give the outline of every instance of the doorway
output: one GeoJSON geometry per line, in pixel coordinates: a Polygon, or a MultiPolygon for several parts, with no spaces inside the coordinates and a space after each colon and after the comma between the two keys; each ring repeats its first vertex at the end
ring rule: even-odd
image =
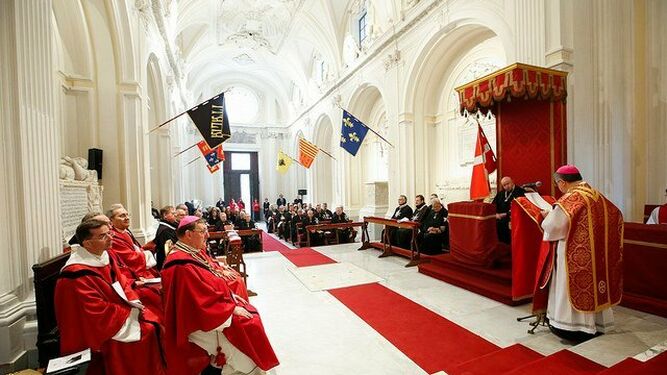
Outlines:
{"type": "Polygon", "coordinates": [[[240,197],[245,204],[247,214],[251,214],[253,199],[259,199],[258,157],[257,152],[245,152],[225,151],[225,161],[223,164],[223,172],[224,200],[228,204],[233,198],[237,203],[240,197]]]}

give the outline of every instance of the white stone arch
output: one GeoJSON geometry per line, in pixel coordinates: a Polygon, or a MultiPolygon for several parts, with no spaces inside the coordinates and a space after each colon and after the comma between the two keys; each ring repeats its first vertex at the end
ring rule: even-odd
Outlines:
{"type": "MultiPolygon", "coordinates": [[[[378,142],[377,136],[369,131],[358,154],[354,157],[345,152],[342,162],[346,179],[344,190],[347,194],[344,204],[352,210],[357,210],[364,206],[364,184],[368,182],[376,182],[377,170],[382,167],[377,147],[373,146],[378,142]]],[[[386,119],[386,105],[380,87],[369,83],[365,83],[359,86],[350,97],[349,103],[346,107],[348,111],[371,128],[378,131],[378,123],[382,118],[386,119]]],[[[379,175],[388,176],[388,170],[379,175]]]]}
{"type": "MultiPolygon", "coordinates": [[[[326,155],[321,151],[313,165],[313,197],[316,203],[326,203],[331,207],[334,197],[334,184],[337,180],[334,176],[334,161],[330,156],[326,155]]],[[[333,125],[330,117],[323,113],[316,122],[314,133],[314,143],[323,150],[333,155],[334,153],[334,147],[337,147],[337,142],[339,138],[334,134],[333,125]]]]}
{"type": "MultiPolygon", "coordinates": [[[[151,185],[151,200],[156,207],[161,207],[169,204],[173,204],[174,200],[172,176],[171,149],[171,136],[170,127],[166,126],[149,134],[149,152],[151,185]]],[[[151,53],[146,64],[146,103],[148,123],[151,129],[166,120],[169,114],[167,96],[164,79],[159,61],[156,55],[151,53]]]]}
{"type": "Polygon", "coordinates": [[[60,148],[63,156],[77,156],[87,158],[87,150],[97,142],[97,128],[89,125],[94,121],[96,115],[95,100],[95,88],[91,86],[90,82],[94,82],[96,69],[91,36],[88,29],[88,21],[81,2],[53,2],[52,9],[52,22],[54,26],[54,60],[58,88],[55,99],[60,133],[60,148]]]}
{"type": "MultiPolygon", "coordinates": [[[[405,111],[414,115],[415,165],[422,166],[421,172],[416,174],[417,190],[425,194],[436,193],[444,197],[447,202],[467,199],[469,183],[470,167],[467,162],[461,155],[468,147],[475,129],[472,125],[464,126],[465,120],[461,118],[454,103],[454,87],[462,83],[462,76],[473,77],[467,71],[477,64],[487,64],[491,67],[487,73],[507,64],[508,58],[507,43],[489,27],[467,21],[446,33],[436,33],[427,41],[411,68],[405,94],[405,111]]],[[[491,139],[495,139],[495,122],[485,121],[484,127],[491,139]]]]}

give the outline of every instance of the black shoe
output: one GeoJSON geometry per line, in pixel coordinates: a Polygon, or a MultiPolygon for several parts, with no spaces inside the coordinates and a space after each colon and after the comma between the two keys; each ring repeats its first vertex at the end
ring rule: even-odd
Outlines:
{"type": "Polygon", "coordinates": [[[549,328],[553,334],[567,341],[573,342],[578,344],[586,341],[598,336],[602,335],[602,333],[598,332],[591,334],[585,332],[579,331],[573,331],[565,330],[554,327],[547,322],[549,328]]]}

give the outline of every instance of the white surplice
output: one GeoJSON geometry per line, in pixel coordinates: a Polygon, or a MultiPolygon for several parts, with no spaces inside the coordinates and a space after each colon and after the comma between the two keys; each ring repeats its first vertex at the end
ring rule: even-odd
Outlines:
{"type": "Polygon", "coordinates": [[[569,299],[568,280],[566,261],[567,238],[570,225],[568,215],[557,205],[545,218],[541,225],[544,230],[543,241],[558,241],[555,266],[552,272],[549,289],[547,316],[551,325],[559,329],[571,331],[580,331],[591,334],[598,332],[607,332],[613,329],[614,325],[613,311],[610,307],[596,313],[590,312],[581,312],[574,309],[569,299]]]}

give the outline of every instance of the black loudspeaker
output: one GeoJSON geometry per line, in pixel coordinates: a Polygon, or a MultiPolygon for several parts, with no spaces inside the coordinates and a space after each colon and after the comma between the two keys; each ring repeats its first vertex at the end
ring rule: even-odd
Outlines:
{"type": "Polygon", "coordinates": [[[305,189],[298,189],[298,195],[307,195],[307,190],[305,189]]]}
{"type": "Polygon", "coordinates": [[[96,170],[99,179],[102,179],[103,154],[103,152],[101,149],[92,148],[88,150],[88,170],[96,170]]]}

